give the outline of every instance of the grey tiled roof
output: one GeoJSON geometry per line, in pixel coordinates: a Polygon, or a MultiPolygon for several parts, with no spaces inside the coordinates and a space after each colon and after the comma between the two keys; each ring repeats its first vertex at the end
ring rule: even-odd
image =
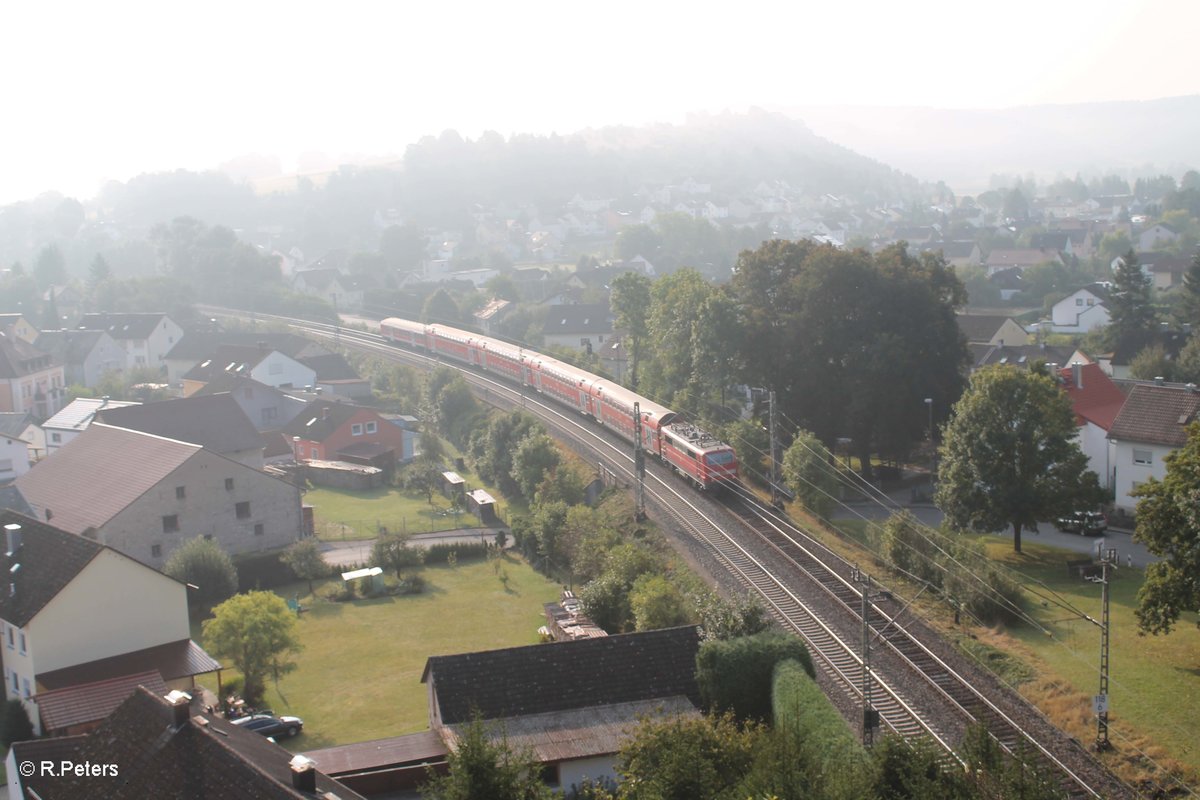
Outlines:
{"type": "Polygon", "coordinates": [[[98,529],[202,449],[198,445],[109,426],[94,422],[88,429],[70,441],[59,451],[17,479],[16,484],[29,504],[43,514],[48,510],[54,515],[49,521],[67,531],[80,534],[90,527],[98,529]]]}
{"type": "Polygon", "coordinates": [[[78,327],[91,330],[106,330],[113,339],[147,339],[167,315],[161,312],[150,312],[148,313],[87,313],[83,315],[78,327]]]}
{"type": "Polygon", "coordinates": [[[261,444],[258,431],[230,393],[208,394],[125,407],[101,410],[97,414],[96,420],[113,426],[197,444],[210,450],[222,454],[255,448],[261,444]]]}
{"type": "Polygon", "coordinates": [[[0,525],[16,524],[21,526],[21,545],[12,556],[6,555],[7,543],[0,537],[0,564],[13,585],[0,592],[0,617],[16,627],[24,627],[103,550],[103,546],[95,542],[27,517],[11,510],[0,511],[0,525]],[[14,574],[11,569],[17,564],[21,565],[14,574]]]}
{"type": "Polygon", "coordinates": [[[698,627],[690,626],[589,639],[428,658],[422,678],[423,683],[432,679],[442,721],[448,726],[468,720],[477,712],[484,719],[498,719],[681,696],[699,705],[699,695],[695,677],[695,660],[700,640],[698,627]]]}
{"type": "Polygon", "coordinates": [[[289,763],[294,755],[268,739],[204,711],[195,703],[181,710],[182,723],[175,716],[175,711],[164,698],[141,686],[97,728],[87,735],[15,745],[18,756],[37,761],[54,755],[52,759],[118,765],[116,777],[37,777],[22,780],[24,790],[34,788],[41,797],[57,800],[80,800],[102,797],[108,800],[290,800],[294,798],[337,797],[343,800],[362,800],[362,795],[317,771],[315,795],[292,788],[289,763]]]}

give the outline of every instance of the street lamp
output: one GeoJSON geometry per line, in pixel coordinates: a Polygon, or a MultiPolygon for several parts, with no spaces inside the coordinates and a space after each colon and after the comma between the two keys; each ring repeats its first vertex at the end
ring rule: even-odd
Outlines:
{"type": "Polygon", "coordinates": [[[928,410],[929,440],[932,454],[931,459],[930,483],[932,489],[937,466],[937,457],[936,446],[934,440],[933,417],[933,397],[927,397],[923,400],[928,410]]]}

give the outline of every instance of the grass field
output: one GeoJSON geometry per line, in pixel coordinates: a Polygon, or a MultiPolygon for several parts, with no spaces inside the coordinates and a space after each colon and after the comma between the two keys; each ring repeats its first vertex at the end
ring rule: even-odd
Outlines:
{"type": "MultiPolygon", "coordinates": [[[[1194,779],[1200,775],[1200,745],[1197,741],[1195,715],[1200,694],[1200,636],[1195,614],[1187,615],[1168,636],[1138,636],[1134,612],[1137,590],[1143,579],[1143,570],[1120,568],[1111,582],[1110,693],[1110,739],[1118,750],[1117,760],[1135,762],[1140,749],[1167,766],[1182,765],[1194,779]]],[[[1094,741],[1097,728],[1091,710],[1091,697],[1098,691],[1100,632],[1097,626],[1048,600],[1034,605],[1032,616],[1052,634],[1048,636],[1028,626],[1012,629],[1005,638],[1033,665],[1039,677],[1023,686],[1021,690],[1062,723],[1084,744],[1094,741]]],[[[1038,590],[1098,620],[1101,614],[1101,586],[1068,575],[1064,565],[1069,555],[1058,549],[1024,542],[1022,555],[1013,554],[1010,543],[988,538],[988,555],[1021,571],[1038,590]]]]}
{"type": "MultiPolygon", "coordinates": [[[[1064,563],[1081,555],[1026,540],[1021,555],[1013,553],[1011,540],[981,535],[989,557],[1019,572],[1031,600],[1030,614],[1050,635],[1028,625],[1002,630],[971,630],[974,638],[960,637],[960,647],[1014,685],[1057,724],[1088,746],[1096,739],[1096,722],[1091,710],[1092,696],[1099,692],[1099,628],[1069,608],[1098,620],[1101,615],[1101,586],[1068,574],[1064,563]]],[[[1186,781],[1200,785],[1200,745],[1195,734],[1195,698],[1200,696],[1200,636],[1195,614],[1185,615],[1172,634],[1165,636],[1138,636],[1135,616],[1136,594],[1145,574],[1139,569],[1120,568],[1111,584],[1110,694],[1110,740],[1116,748],[1109,764],[1126,779],[1157,773],[1157,769],[1138,754],[1144,752],[1160,765],[1187,776],[1186,781]]],[[[863,545],[871,541],[863,521],[836,521],[846,538],[863,545]]],[[[923,604],[925,614],[942,621],[948,631],[955,630],[941,603],[923,604]]],[[[841,543],[836,548],[856,561],[862,557],[851,544],[841,543]]]]}
{"type": "MultiPolygon", "coordinates": [[[[296,657],[298,668],[281,679],[277,689],[269,680],[265,703],[277,713],[295,715],[305,719],[304,734],[284,742],[290,750],[307,750],[415,732],[429,727],[426,688],[419,680],[428,656],[485,650],[537,643],[537,628],[544,623],[542,604],[558,598],[558,587],[516,557],[508,554],[501,562],[473,562],[454,566],[428,566],[422,571],[429,584],[422,595],[336,603],[302,597],[306,612],[299,617],[298,632],[305,649],[296,657]],[[496,563],[509,580],[503,583],[495,568],[496,563]]],[[[277,593],[285,597],[307,591],[307,585],[281,586],[277,593]]],[[[317,595],[331,583],[318,584],[317,595]]]]}
{"type": "MultiPolygon", "coordinates": [[[[455,514],[447,497],[435,493],[431,502],[423,495],[411,494],[394,487],[384,486],[364,491],[354,491],[321,487],[310,488],[304,496],[304,502],[313,505],[317,537],[323,540],[347,540],[375,538],[381,526],[392,532],[422,533],[457,529],[477,525],[476,517],[464,511],[455,514]]],[[[471,488],[483,488],[499,500],[500,496],[494,488],[484,484],[468,470],[460,470],[460,474],[471,488]]],[[[499,512],[506,517],[509,509],[500,507],[499,512]]]]}

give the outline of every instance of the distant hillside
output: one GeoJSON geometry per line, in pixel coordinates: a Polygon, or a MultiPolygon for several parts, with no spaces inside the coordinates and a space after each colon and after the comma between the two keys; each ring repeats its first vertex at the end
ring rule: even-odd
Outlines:
{"type": "Polygon", "coordinates": [[[926,108],[798,107],[783,109],[788,115],[801,119],[818,135],[927,181],[943,180],[959,193],[972,194],[988,188],[988,178],[996,173],[1019,174],[1034,173],[1040,181],[1052,180],[1058,175],[1120,173],[1128,177],[1150,172],[1171,174],[1177,178],[1188,168],[1200,168],[1200,95],[1148,101],[1036,106],[997,110],[951,110],[926,108]]]}

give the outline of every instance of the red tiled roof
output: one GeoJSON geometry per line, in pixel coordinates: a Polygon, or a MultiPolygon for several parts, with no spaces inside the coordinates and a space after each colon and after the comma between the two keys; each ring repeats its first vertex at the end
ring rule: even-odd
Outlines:
{"type": "Polygon", "coordinates": [[[1109,431],[1109,439],[1164,445],[1170,447],[1182,447],[1187,441],[1187,425],[1196,421],[1200,406],[1200,393],[1186,388],[1148,385],[1135,385],[1109,431]]]}
{"type": "Polygon", "coordinates": [[[145,671],[156,671],[167,681],[216,671],[222,666],[192,640],[185,639],[144,649],[36,675],[37,683],[49,691],[78,685],[90,681],[94,682],[145,671]]]}
{"type": "Polygon", "coordinates": [[[1111,429],[1126,400],[1126,396],[1104,372],[1099,365],[1094,363],[1081,366],[1082,388],[1077,387],[1072,366],[1064,368],[1059,372],[1064,382],[1063,386],[1071,401],[1078,425],[1090,422],[1107,431],[1111,429]]]}
{"type": "Polygon", "coordinates": [[[43,730],[50,732],[62,731],[74,726],[98,721],[107,717],[141,685],[158,695],[166,695],[169,690],[159,673],[155,669],[135,674],[39,693],[34,699],[41,714],[43,730]]]}

